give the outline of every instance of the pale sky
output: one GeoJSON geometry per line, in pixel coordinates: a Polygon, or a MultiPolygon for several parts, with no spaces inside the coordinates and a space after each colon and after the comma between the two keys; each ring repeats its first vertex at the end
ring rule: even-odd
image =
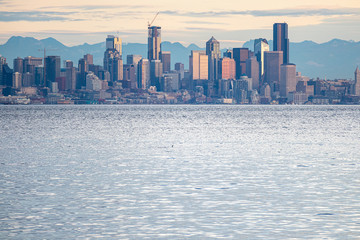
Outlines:
{"type": "Polygon", "coordinates": [[[360,0],[275,0],[271,1],[267,0],[244,1],[238,0],[209,1],[203,0],[150,0],[119,1],[111,0],[60,0],[0,0],[0,44],[5,43],[9,37],[14,36],[34,37],[38,39],[53,37],[66,45],[71,46],[86,43],[92,44],[104,41],[108,34],[117,35],[122,38],[124,42],[147,43],[147,23],[152,20],[156,13],[160,12],[153,25],[162,27],[162,41],[181,42],[186,45],[194,43],[200,46],[205,46],[205,42],[213,36],[220,41],[222,47],[241,47],[245,41],[261,37],[272,39],[272,25],[276,22],[287,22],[289,26],[289,35],[290,41],[297,42],[311,40],[319,43],[328,41],[334,38],[349,40],[360,41],[360,0]]]}

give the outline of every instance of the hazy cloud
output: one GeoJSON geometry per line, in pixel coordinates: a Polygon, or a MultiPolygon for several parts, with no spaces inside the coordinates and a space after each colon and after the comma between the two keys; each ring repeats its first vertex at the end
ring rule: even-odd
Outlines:
{"type": "Polygon", "coordinates": [[[78,21],[83,19],[76,19],[66,16],[62,16],[65,15],[71,15],[75,13],[73,12],[43,12],[39,11],[23,12],[14,12],[0,11],[0,22],[4,22],[25,21],[64,21],[68,20],[73,21],[78,21]]]}
{"type": "Polygon", "coordinates": [[[256,17],[279,16],[296,16],[294,17],[303,16],[323,16],[346,15],[360,15],[360,8],[341,8],[339,9],[289,9],[267,10],[257,10],[235,11],[216,11],[194,12],[186,12],[169,10],[165,11],[161,11],[162,14],[174,15],[194,17],[207,17],[205,16],[212,17],[217,16],[240,15],[250,15],[256,17]]]}

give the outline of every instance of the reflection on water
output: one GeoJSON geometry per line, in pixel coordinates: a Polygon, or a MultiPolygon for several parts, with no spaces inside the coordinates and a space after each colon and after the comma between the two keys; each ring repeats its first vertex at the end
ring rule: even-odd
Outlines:
{"type": "Polygon", "coordinates": [[[76,238],[183,239],[233,238],[238,239],[287,239],[291,238],[320,239],[358,239],[360,235],[360,106],[137,106],[0,106],[0,239],[63,239],[76,238]]]}

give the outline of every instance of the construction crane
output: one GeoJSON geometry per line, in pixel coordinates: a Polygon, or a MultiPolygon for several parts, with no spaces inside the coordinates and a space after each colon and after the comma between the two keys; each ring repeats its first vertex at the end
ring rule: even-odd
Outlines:
{"type": "Polygon", "coordinates": [[[154,18],[153,19],[150,23],[148,21],[148,27],[152,27],[151,26],[160,12],[157,12],[154,18]]]}

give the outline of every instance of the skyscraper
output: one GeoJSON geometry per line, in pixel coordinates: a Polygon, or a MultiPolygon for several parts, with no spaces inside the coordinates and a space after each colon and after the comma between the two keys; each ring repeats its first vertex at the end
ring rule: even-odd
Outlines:
{"type": "Polygon", "coordinates": [[[285,64],[289,63],[289,46],[288,31],[288,27],[287,23],[274,23],[273,28],[273,51],[282,51],[283,53],[283,63],[285,64]]]}
{"type": "Polygon", "coordinates": [[[208,83],[208,92],[207,96],[211,97],[212,96],[217,96],[219,87],[218,83],[219,77],[219,61],[221,57],[220,44],[213,36],[206,42],[206,54],[208,57],[208,78],[209,82],[208,83]]]}
{"type": "Polygon", "coordinates": [[[160,60],[162,61],[163,65],[163,72],[166,73],[170,73],[171,67],[171,52],[167,51],[162,51],[160,54],[161,58],[160,60]]]}
{"type": "Polygon", "coordinates": [[[220,64],[220,74],[221,79],[227,80],[231,79],[235,79],[235,60],[227,57],[225,57],[221,59],[220,64]]]}
{"type": "Polygon", "coordinates": [[[22,74],[24,70],[23,59],[19,57],[18,57],[14,59],[13,62],[13,69],[14,73],[17,72],[21,74],[22,74]]]}
{"type": "Polygon", "coordinates": [[[157,89],[157,91],[161,91],[161,79],[163,67],[161,61],[159,60],[154,60],[150,61],[150,76],[151,86],[155,86],[157,89]]]}
{"type": "Polygon", "coordinates": [[[148,29],[148,57],[149,61],[156,60],[160,60],[161,44],[161,27],[153,26],[149,26],[148,29]]]}
{"type": "Polygon", "coordinates": [[[260,63],[260,77],[263,76],[264,72],[264,52],[270,50],[269,45],[266,39],[260,38],[259,39],[255,39],[254,46],[254,52],[258,62],[260,63]]]}
{"type": "Polygon", "coordinates": [[[233,48],[233,57],[235,61],[236,65],[236,79],[240,79],[240,77],[244,74],[246,74],[246,61],[249,57],[249,49],[247,48],[233,48]]]}
{"type": "Polygon", "coordinates": [[[354,91],[354,95],[360,96],[360,71],[358,66],[355,71],[355,80],[354,91]]]}
{"type": "Polygon", "coordinates": [[[198,51],[192,50],[189,59],[189,68],[192,81],[193,80],[208,80],[208,56],[207,56],[205,51],[201,51],[201,50],[198,51]]]}
{"type": "Polygon", "coordinates": [[[122,55],[122,42],[121,38],[113,36],[114,35],[108,35],[106,39],[106,50],[109,49],[114,49],[119,52],[120,55],[122,55]]]}
{"type": "Polygon", "coordinates": [[[250,78],[252,79],[252,88],[256,90],[259,90],[259,72],[260,74],[259,67],[259,62],[258,62],[256,57],[251,57],[246,60],[246,75],[250,78]]]}
{"type": "Polygon", "coordinates": [[[150,87],[150,63],[148,59],[141,59],[138,63],[137,72],[137,76],[138,88],[147,89],[150,87]]]}
{"type": "Polygon", "coordinates": [[[265,74],[265,78],[264,82],[265,82],[271,85],[273,83],[279,83],[280,79],[280,67],[282,63],[283,65],[283,52],[281,51],[266,51],[264,55],[264,64],[265,74]]]}
{"type": "Polygon", "coordinates": [[[56,82],[56,78],[60,77],[60,56],[47,56],[45,59],[45,86],[50,87],[52,82],[56,82]]]}
{"type": "Polygon", "coordinates": [[[296,91],[296,65],[294,64],[282,64],[280,68],[280,96],[288,98],[289,93],[292,92],[296,91]]]}

